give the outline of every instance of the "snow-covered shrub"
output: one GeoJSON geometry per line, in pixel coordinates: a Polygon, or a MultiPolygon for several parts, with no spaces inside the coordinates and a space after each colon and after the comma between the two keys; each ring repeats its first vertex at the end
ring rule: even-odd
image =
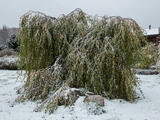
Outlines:
{"type": "Polygon", "coordinates": [[[158,46],[158,56],[156,65],[157,67],[158,72],[160,73],[160,43],[158,46]]]}
{"type": "Polygon", "coordinates": [[[147,69],[151,67],[152,66],[156,65],[158,58],[159,54],[158,56],[158,47],[151,43],[146,43],[146,45],[142,47],[143,48],[139,50],[139,54],[140,54],[138,58],[137,59],[137,65],[136,63],[134,67],[137,68],[147,69]]]}
{"type": "Polygon", "coordinates": [[[13,70],[17,70],[18,68],[18,57],[14,55],[10,55],[12,56],[6,56],[0,57],[0,69],[4,69],[13,70]]]}
{"type": "MultiPolygon", "coordinates": [[[[79,9],[76,10],[67,15],[64,15],[58,18],[50,17],[38,12],[31,12],[27,13],[21,18],[20,31],[20,36],[21,40],[19,57],[20,55],[20,63],[25,69],[27,74],[26,75],[27,79],[24,86],[24,92],[26,99],[36,100],[41,99],[45,105],[51,103],[45,101],[47,97],[51,94],[58,92],[58,90],[63,91],[63,87],[66,86],[76,88],[83,88],[95,94],[103,95],[105,97],[113,99],[114,98],[119,98],[124,99],[128,101],[134,101],[136,97],[135,89],[138,84],[138,81],[133,73],[132,74],[131,68],[137,61],[138,52],[141,47],[141,44],[143,40],[143,34],[140,28],[134,20],[118,17],[107,17],[97,18],[89,16],[79,9]]],[[[58,97],[56,101],[58,104],[58,97]]]]}

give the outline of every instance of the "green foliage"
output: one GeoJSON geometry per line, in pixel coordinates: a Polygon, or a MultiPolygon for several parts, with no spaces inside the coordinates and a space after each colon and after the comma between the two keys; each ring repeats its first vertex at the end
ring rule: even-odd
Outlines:
{"type": "MultiPolygon", "coordinates": [[[[97,18],[89,16],[84,13],[79,9],[77,9],[66,16],[64,15],[58,18],[50,17],[38,12],[30,12],[21,17],[20,32],[21,43],[20,46],[20,53],[19,53],[21,64],[25,69],[27,73],[26,77],[27,77],[24,94],[27,99],[35,100],[40,99],[45,100],[50,93],[56,93],[57,90],[63,88],[64,85],[71,87],[80,88],[84,88],[89,91],[95,94],[99,94],[109,98],[119,98],[124,99],[128,101],[134,101],[136,97],[135,89],[138,84],[138,81],[133,73],[132,74],[131,68],[137,61],[141,44],[144,40],[142,31],[135,21],[131,19],[127,19],[119,17],[109,17],[97,18]],[[57,70],[57,65],[59,66],[57,70]]],[[[56,97],[53,101],[58,101],[56,97]]]]}
{"type": "Polygon", "coordinates": [[[96,25],[91,27],[89,33],[85,36],[78,40],[73,42],[72,50],[69,54],[66,59],[67,64],[69,65],[68,70],[68,74],[72,82],[71,85],[73,87],[79,87],[85,88],[90,91],[96,94],[100,94],[110,98],[121,98],[130,101],[135,100],[136,96],[134,88],[138,83],[137,79],[136,79],[131,70],[131,66],[135,64],[136,60],[135,53],[138,57],[138,50],[140,49],[142,40],[143,40],[143,36],[141,31],[138,25],[133,20],[129,19],[124,19],[120,17],[113,17],[105,18],[105,16],[102,20],[97,22],[96,25]]]}
{"type": "Polygon", "coordinates": [[[47,66],[50,66],[53,61],[53,47],[52,34],[48,31],[51,30],[46,28],[49,26],[51,26],[52,21],[54,21],[54,19],[50,18],[47,19],[47,16],[43,15],[42,15],[39,13],[33,17],[31,16],[32,12],[30,12],[26,14],[21,18],[20,29],[20,34],[21,42],[19,55],[20,57],[21,66],[25,66],[25,70],[30,73],[33,70],[37,70],[43,68],[47,66]]]}
{"type": "Polygon", "coordinates": [[[21,43],[20,54],[19,54],[21,61],[21,66],[25,66],[26,71],[30,74],[33,70],[37,71],[37,70],[51,66],[59,56],[65,57],[68,53],[69,47],[74,38],[79,37],[85,34],[85,30],[88,28],[87,23],[87,18],[85,14],[81,10],[77,9],[77,13],[73,12],[66,16],[65,15],[57,19],[52,17],[47,16],[42,13],[36,12],[31,11],[27,13],[21,18],[20,29],[20,38],[22,38],[21,43]]]}
{"type": "Polygon", "coordinates": [[[63,83],[62,76],[63,76],[62,71],[62,67],[59,65],[55,66],[57,67],[50,67],[49,69],[45,69],[39,70],[31,74],[30,74],[29,78],[31,78],[27,80],[24,87],[25,87],[25,91],[27,91],[25,97],[28,99],[35,100],[40,99],[45,100],[47,97],[50,91],[57,91],[62,84],[63,83]]]}
{"type": "Polygon", "coordinates": [[[134,67],[137,68],[147,69],[151,67],[152,65],[156,65],[156,63],[158,59],[158,49],[156,45],[155,47],[155,45],[150,43],[146,43],[146,45],[139,50],[139,54],[141,55],[137,56],[140,58],[137,58],[137,65],[136,63],[134,67]]]}

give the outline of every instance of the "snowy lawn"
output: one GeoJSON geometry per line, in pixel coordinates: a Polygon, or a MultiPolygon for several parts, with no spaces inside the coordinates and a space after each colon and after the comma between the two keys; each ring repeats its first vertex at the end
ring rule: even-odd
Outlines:
{"type": "Polygon", "coordinates": [[[87,106],[83,101],[84,97],[80,97],[75,104],[75,106],[64,108],[63,106],[59,107],[57,111],[53,114],[49,115],[44,113],[45,112],[33,112],[34,108],[38,105],[35,103],[31,102],[27,102],[19,104],[17,104],[13,106],[11,104],[17,96],[16,91],[16,87],[17,87],[23,84],[22,80],[17,81],[17,71],[14,71],[0,70],[0,120],[160,120],[160,76],[158,75],[138,75],[141,81],[141,88],[144,94],[145,98],[141,98],[134,103],[130,103],[122,100],[109,100],[105,99],[105,107],[103,108],[106,112],[100,115],[95,115],[90,112],[89,111],[87,106]]]}

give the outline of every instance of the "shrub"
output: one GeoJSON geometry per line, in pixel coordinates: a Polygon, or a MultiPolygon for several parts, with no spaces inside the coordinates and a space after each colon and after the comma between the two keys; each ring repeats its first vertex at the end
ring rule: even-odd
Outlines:
{"type": "Polygon", "coordinates": [[[146,43],[146,45],[142,47],[143,48],[139,50],[139,54],[140,54],[138,59],[137,57],[137,65],[136,63],[134,67],[137,68],[147,69],[154,65],[156,65],[157,59],[158,61],[158,55],[159,57],[158,52],[158,47],[151,43],[146,43]]]}
{"type": "MultiPolygon", "coordinates": [[[[115,98],[119,98],[124,99],[128,101],[134,101],[136,98],[136,94],[135,89],[138,85],[138,81],[133,73],[132,74],[131,68],[137,61],[139,55],[139,51],[141,47],[141,43],[143,42],[143,34],[140,28],[134,20],[118,17],[106,17],[98,18],[92,17],[86,14],[80,9],[76,9],[76,10],[65,16],[65,15],[58,18],[50,17],[38,12],[29,12],[22,16],[20,26],[20,36],[21,40],[19,57],[20,55],[20,63],[25,69],[27,74],[26,75],[27,79],[24,86],[25,89],[23,94],[25,94],[26,99],[36,100],[41,99],[43,102],[43,104],[51,104],[45,101],[50,94],[57,95],[59,96],[64,86],[72,87],[77,88],[83,88],[95,94],[99,94],[112,99],[115,98]]],[[[54,101],[58,102],[60,97],[52,97],[52,102],[54,101]]]]}

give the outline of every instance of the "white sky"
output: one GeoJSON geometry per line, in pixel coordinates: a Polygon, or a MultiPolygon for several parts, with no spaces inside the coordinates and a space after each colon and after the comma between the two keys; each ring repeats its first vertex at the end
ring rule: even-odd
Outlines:
{"type": "Polygon", "coordinates": [[[101,16],[104,15],[115,16],[129,17],[135,19],[142,28],[148,28],[148,25],[152,25],[153,28],[160,27],[160,12],[159,14],[160,8],[160,0],[0,0],[0,27],[2,27],[2,25],[6,25],[10,27],[18,27],[19,25],[19,19],[22,15],[30,10],[39,11],[51,16],[55,16],[56,17],[63,13],[66,14],[72,11],[77,8],[80,8],[85,12],[91,15],[95,15],[97,14],[101,16]]]}

